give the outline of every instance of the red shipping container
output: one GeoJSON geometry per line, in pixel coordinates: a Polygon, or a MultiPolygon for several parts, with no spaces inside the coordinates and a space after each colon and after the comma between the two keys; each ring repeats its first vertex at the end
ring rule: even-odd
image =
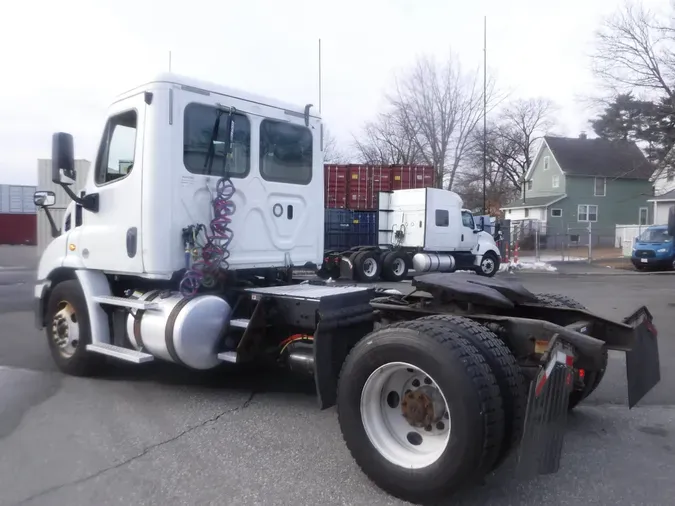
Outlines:
{"type": "Polygon", "coordinates": [[[330,165],[326,164],[324,167],[324,196],[326,208],[347,208],[348,181],[347,177],[348,171],[348,167],[344,165],[330,165]]]}
{"type": "Polygon", "coordinates": [[[0,214],[0,244],[19,245],[37,245],[37,214],[33,213],[27,214],[0,214]]]}
{"type": "Polygon", "coordinates": [[[348,197],[347,208],[357,210],[369,210],[371,209],[369,196],[371,192],[369,192],[370,181],[372,178],[372,166],[366,165],[349,165],[348,170],[348,197]]]}
{"type": "Polygon", "coordinates": [[[434,170],[432,166],[424,165],[405,166],[397,165],[392,167],[392,190],[422,188],[434,186],[434,170]]]}

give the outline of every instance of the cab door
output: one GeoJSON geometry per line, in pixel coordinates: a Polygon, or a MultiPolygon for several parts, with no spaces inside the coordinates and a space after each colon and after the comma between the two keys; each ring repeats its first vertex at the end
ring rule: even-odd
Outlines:
{"type": "Polygon", "coordinates": [[[140,273],[144,272],[141,238],[141,199],[143,172],[143,136],[147,104],[142,93],[120,100],[111,107],[95,162],[87,179],[86,193],[98,193],[99,205],[98,213],[82,209],[82,223],[77,247],[86,268],[123,273],[140,273]]]}
{"type": "Polygon", "coordinates": [[[460,249],[464,251],[471,251],[477,246],[478,240],[478,234],[475,227],[475,222],[472,213],[464,210],[461,213],[462,222],[461,226],[460,249]]]}

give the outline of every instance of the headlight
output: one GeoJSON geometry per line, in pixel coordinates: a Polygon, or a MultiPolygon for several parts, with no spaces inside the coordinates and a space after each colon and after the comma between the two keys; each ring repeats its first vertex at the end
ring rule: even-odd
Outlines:
{"type": "Polygon", "coordinates": [[[667,248],[661,248],[657,250],[657,253],[665,253],[667,250],[667,248]]]}

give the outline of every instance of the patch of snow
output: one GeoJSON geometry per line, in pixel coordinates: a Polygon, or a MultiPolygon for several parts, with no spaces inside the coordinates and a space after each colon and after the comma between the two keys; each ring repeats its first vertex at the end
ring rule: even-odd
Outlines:
{"type": "Polygon", "coordinates": [[[543,261],[532,261],[530,262],[519,259],[519,262],[511,261],[500,265],[500,272],[513,272],[517,270],[531,270],[551,272],[556,272],[557,268],[543,261]]]}
{"type": "Polygon", "coordinates": [[[571,256],[559,254],[550,253],[548,254],[540,254],[538,259],[534,256],[519,256],[518,261],[527,263],[544,262],[558,262],[562,261],[567,262],[572,262],[587,261],[588,259],[587,257],[583,257],[571,256]]]}

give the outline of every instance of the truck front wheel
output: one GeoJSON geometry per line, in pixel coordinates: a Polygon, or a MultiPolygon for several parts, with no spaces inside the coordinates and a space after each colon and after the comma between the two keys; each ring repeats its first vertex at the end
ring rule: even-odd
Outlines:
{"type": "Polygon", "coordinates": [[[49,295],[46,318],[46,331],[51,354],[58,368],[66,374],[77,376],[90,376],[101,370],[104,363],[104,357],[87,352],[86,347],[91,341],[91,334],[88,311],[85,298],[78,280],[67,280],[56,285],[49,295]]]}
{"type": "Polygon", "coordinates": [[[345,361],[339,379],[337,404],[339,422],[345,442],[355,460],[369,478],[382,489],[399,498],[414,502],[437,500],[467,485],[481,480],[496,460],[504,429],[503,413],[499,389],[494,376],[479,351],[469,342],[440,322],[424,322],[412,321],[387,326],[367,335],[354,347],[345,361]]]}
{"type": "Polygon", "coordinates": [[[480,263],[476,270],[478,274],[488,277],[492,277],[498,272],[500,263],[499,259],[495,253],[490,251],[483,255],[480,263]]]}

